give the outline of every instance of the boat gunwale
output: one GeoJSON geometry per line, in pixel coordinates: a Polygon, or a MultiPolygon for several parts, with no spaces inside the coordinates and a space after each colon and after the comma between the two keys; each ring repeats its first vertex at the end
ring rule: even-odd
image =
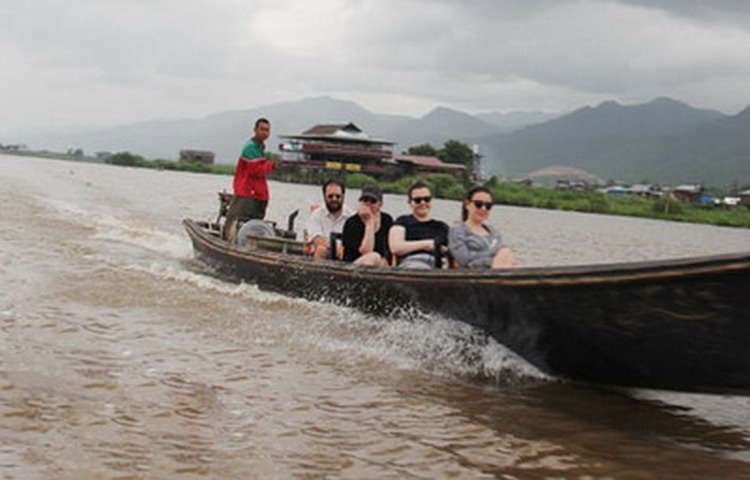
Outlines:
{"type": "Polygon", "coordinates": [[[268,266],[297,266],[309,272],[352,278],[413,283],[426,283],[440,285],[480,285],[487,284],[501,286],[551,286],[612,283],[635,281],[661,280],[672,278],[750,270],[750,251],[715,255],[622,263],[612,263],[543,267],[523,267],[511,269],[475,270],[466,269],[416,270],[381,267],[364,266],[272,251],[248,250],[229,245],[224,241],[210,234],[194,220],[185,218],[183,223],[193,240],[198,239],[209,248],[229,256],[238,257],[244,260],[268,266]]]}

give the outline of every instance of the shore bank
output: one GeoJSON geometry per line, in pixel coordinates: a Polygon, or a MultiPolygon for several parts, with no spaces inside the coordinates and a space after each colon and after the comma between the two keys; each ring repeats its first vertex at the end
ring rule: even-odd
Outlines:
{"type": "MultiPolygon", "coordinates": [[[[510,182],[503,182],[494,177],[483,184],[491,190],[495,202],[499,204],[525,207],[648,218],[662,220],[746,228],[750,228],[750,208],[742,206],[732,207],[706,207],[664,198],[655,200],[636,197],[614,197],[595,191],[558,190],[526,186],[510,182]]],[[[366,183],[376,183],[387,193],[405,194],[412,183],[420,179],[429,185],[435,197],[456,200],[462,200],[466,192],[466,187],[451,175],[441,174],[425,178],[405,177],[393,182],[381,182],[361,173],[312,172],[296,171],[276,172],[268,178],[286,183],[321,184],[328,178],[340,178],[348,188],[359,188],[366,183]]],[[[234,175],[234,165],[215,165],[158,159],[151,160],[126,152],[116,154],[104,160],[88,157],[79,157],[61,153],[24,151],[18,152],[2,152],[11,155],[37,157],[70,161],[104,163],[122,166],[225,175],[234,175]]]]}

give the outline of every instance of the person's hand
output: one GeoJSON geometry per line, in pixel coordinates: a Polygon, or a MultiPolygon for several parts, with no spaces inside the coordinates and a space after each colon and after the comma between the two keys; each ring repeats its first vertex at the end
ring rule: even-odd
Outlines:
{"type": "Polygon", "coordinates": [[[442,252],[443,254],[448,252],[447,239],[444,235],[439,235],[433,239],[433,249],[442,252]]]}
{"type": "Polygon", "coordinates": [[[357,213],[360,217],[364,223],[366,223],[373,217],[372,212],[370,208],[367,204],[361,202],[358,206],[357,213]]]}

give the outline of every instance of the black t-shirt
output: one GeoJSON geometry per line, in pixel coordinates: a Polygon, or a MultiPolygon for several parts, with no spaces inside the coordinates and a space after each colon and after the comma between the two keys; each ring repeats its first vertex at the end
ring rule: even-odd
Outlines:
{"type": "MultiPolygon", "coordinates": [[[[365,232],[365,228],[364,224],[359,216],[355,214],[346,221],[342,233],[344,249],[344,261],[352,262],[361,256],[359,249],[365,232]]],[[[388,233],[393,221],[392,217],[388,213],[380,212],[381,218],[381,222],[379,230],[375,234],[375,240],[374,251],[378,252],[383,258],[390,262],[390,250],[388,246],[388,233]]]]}
{"type": "MultiPolygon", "coordinates": [[[[432,239],[442,238],[443,241],[447,241],[449,226],[445,223],[441,221],[433,219],[424,222],[420,221],[413,215],[404,215],[399,217],[394,224],[405,227],[405,240],[410,241],[432,239]]],[[[415,251],[399,258],[403,258],[412,254],[420,253],[423,251],[415,251]]]]}

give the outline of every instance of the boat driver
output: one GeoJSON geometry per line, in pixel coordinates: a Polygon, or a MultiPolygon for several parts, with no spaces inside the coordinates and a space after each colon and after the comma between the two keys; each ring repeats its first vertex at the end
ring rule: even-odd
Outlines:
{"type": "Polygon", "coordinates": [[[233,184],[234,196],[226,215],[224,231],[224,237],[228,242],[233,243],[236,237],[239,223],[252,219],[264,219],[269,199],[269,192],[266,177],[274,169],[275,165],[266,152],[265,142],[270,134],[270,122],[264,118],[259,118],[254,124],[254,136],[246,142],[237,163],[233,184]]]}
{"type": "MultiPolygon", "coordinates": [[[[330,238],[332,233],[342,233],[345,222],[355,213],[350,208],[344,205],[345,195],[345,186],[337,180],[331,179],[322,186],[325,208],[319,207],[312,212],[308,221],[307,229],[310,240],[315,246],[313,257],[321,259],[328,258],[331,254],[330,238]]],[[[342,258],[343,251],[336,251],[336,258],[342,258]]]]}

